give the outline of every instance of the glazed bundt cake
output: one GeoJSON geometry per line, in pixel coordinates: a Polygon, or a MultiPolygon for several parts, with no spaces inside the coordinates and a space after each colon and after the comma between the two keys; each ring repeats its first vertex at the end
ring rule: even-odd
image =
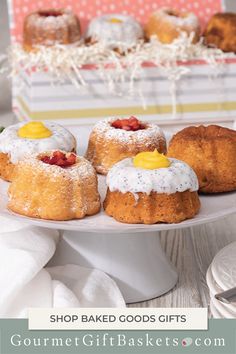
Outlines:
{"type": "Polygon", "coordinates": [[[144,152],[140,153],[133,158],[127,158],[115,164],[108,173],[107,178],[107,183],[108,189],[104,204],[105,211],[108,215],[113,217],[118,221],[125,223],[136,223],[153,224],[162,222],[165,223],[178,223],[186,219],[191,218],[199,211],[200,205],[200,201],[197,193],[198,187],[198,183],[197,178],[193,170],[184,162],[174,159],[167,159],[165,156],[155,151],[153,152],[144,152]]]}
{"type": "Polygon", "coordinates": [[[131,16],[118,14],[106,14],[93,19],[90,23],[86,35],[86,42],[92,44],[97,42],[101,42],[104,46],[113,49],[118,49],[122,51],[129,49],[137,45],[138,41],[144,37],[143,29],[139,23],[133,18],[131,16]]]}
{"type": "Polygon", "coordinates": [[[67,151],[76,151],[76,140],[72,134],[65,128],[53,122],[46,122],[44,123],[37,121],[26,123],[18,123],[5,128],[3,132],[0,135],[0,177],[7,181],[12,181],[15,164],[27,154],[39,153],[51,149],[59,149],[67,151]]]}
{"type": "Polygon", "coordinates": [[[168,156],[174,158],[181,159],[190,165],[197,174],[199,182],[199,191],[205,193],[214,193],[232,191],[236,189],[236,131],[216,125],[211,125],[209,126],[193,126],[185,128],[179,132],[171,139],[168,151],[168,156]]]}
{"type": "Polygon", "coordinates": [[[145,30],[146,37],[149,39],[153,36],[156,36],[161,43],[166,44],[172,43],[175,39],[179,37],[181,32],[187,33],[187,35],[194,33],[193,42],[198,42],[200,35],[200,27],[198,19],[195,14],[188,12],[182,12],[175,10],[167,8],[162,8],[152,14],[147,23],[145,30]]]}
{"type": "Polygon", "coordinates": [[[236,13],[216,13],[210,20],[205,30],[204,35],[204,40],[206,45],[216,47],[220,49],[225,52],[236,52],[236,13]]]}

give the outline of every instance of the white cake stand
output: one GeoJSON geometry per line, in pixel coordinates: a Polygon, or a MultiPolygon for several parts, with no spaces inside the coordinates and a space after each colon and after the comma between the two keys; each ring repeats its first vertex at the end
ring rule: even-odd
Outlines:
{"type": "MultiPolygon", "coordinates": [[[[0,180],[0,215],[7,216],[24,222],[42,227],[50,228],[54,228],[62,230],[62,236],[55,255],[49,265],[61,265],[71,263],[78,264],[83,266],[96,268],[102,270],[111,276],[117,283],[127,303],[137,302],[147,300],[162,295],[174,287],[177,281],[178,276],[176,271],[167,258],[161,247],[159,236],[161,231],[165,231],[173,229],[180,229],[202,224],[213,221],[236,212],[236,193],[230,193],[200,197],[202,206],[199,214],[194,218],[178,224],[133,225],[116,222],[113,218],[106,216],[103,210],[97,215],[78,220],[62,222],[58,222],[35,219],[25,217],[9,212],[6,207],[7,203],[7,192],[8,184],[0,180]]],[[[99,189],[103,199],[105,192],[104,176],[99,179],[99,189]]]]}
{"type": "MultiPolygon", "coordinates": [[[[175,286],[178,278],[177,272],[163,251],[160,242],[160,232],[169,230],[180,229],[207,223],[236,212],[236,193],[231,193],[205,197],[201,197],[202,206],[199,214],[193,219],[176,224],[136,225],[122,224],[109,217],[102,211],[97,215],[79,220],[75,220],[64,222],[57,222],[28,218],[9,212],[6,207],[7,203],[7,183],[0,181],[0,214],[41,227],[61,229],[61,240],[58,245],[56,252],[49,265],[62,265],[71,263],[102,270],[111,276],[117,283],[127,303],[139,302],[157,297],[167,292],[175,286]]],[[[68,127],[77,139],[78,153],[84,155],[92,125],[85,126],[81,125],[68,127]]],[[[99,177],[99,190],[102,201],[106,193],[105,181],[104,177],[99,177]]],[[[170,133],[164,132],[168,141],[172,137],[170,133]]]]}

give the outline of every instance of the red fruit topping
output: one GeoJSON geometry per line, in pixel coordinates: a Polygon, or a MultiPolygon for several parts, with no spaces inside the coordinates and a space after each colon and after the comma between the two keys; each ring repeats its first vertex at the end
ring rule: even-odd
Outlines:
{"type": "Polygon", "coordinates": [[[47,10],[42,10],[38,12],[39,16],[46,17],[52,17],[50,16],[55,17],[61,16],[63,15],[62,11],[58,10],[51,9],[47,10]]]}
{"type": "Polygon", "coordinates": [[[146,126],[139,121],[136,117],[132,116],[128,119],[118,119],[114,121],[111,125],[113,127],[117,129],[122,129],[128,131],[133,131],[142,130],[146,128],[146,126]]]}
{"type": "Polygon", "coordinates": [[[57,151],[53,152],[52,156],[43,156],[41,159],[41,161],[47,164],[60,166],[61,167],[63,168],[74,165],[76,162],[76,156],[74,153],[66,154],[60,151],[57,151]]]}

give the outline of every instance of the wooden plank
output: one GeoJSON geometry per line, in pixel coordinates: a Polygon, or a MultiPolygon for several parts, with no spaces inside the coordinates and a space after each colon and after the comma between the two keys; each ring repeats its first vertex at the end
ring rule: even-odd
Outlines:
{"type": "Polygon", "coordinates": [[[228,244],[236,240],[236,215],[220,220],[216,222],[194,227],[187,229],[161,232],[161,240],[162,246],[168,256],[176,267],[179,274],[179,280],[175,288],[168,293],[158,298],[140,303],[129,305],[131,307],[208,307],[210,299],[208,288],[206,282],[206,272],[216,253],[228,244]]]}

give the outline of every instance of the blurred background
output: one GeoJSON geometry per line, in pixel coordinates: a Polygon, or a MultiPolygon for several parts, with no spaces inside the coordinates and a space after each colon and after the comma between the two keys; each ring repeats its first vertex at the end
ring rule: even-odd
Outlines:
{"type": "MultiPolygon", "coordinates": [[[[14,117],[11,111],[11,99],[10,80],[4,75],[0,75],[0,125],[12,124],[14,117]]],[[[6,49],[9,44],[9,34],[8,17],[6,0],[0,0],[0,26],[1,30],[0,35],[0,54],[5,53],[6,49]]]]}
{"type": "MultiPolygon", "coordinates": [[[[12,124],[15,120],[14,116],[11,112],[11,81],[4,75],[0,75],[0,90],[1,88],[0,95],[0,125],[7,125],[12,124]]],[[[1,30],[0,35],[0,55],[5,52],[10,42],[9,33],[8,15],[7,8],[7,0],[0,0],[0,26],[1,30]]],[[[223,9],[227,11],[232,11],[236,12],[236,0],[222,0],[223,9]]],[[[63,0],[64,5],[66,1],[63,0]]],[[[116,4],[116,1],[112,2],[116,4]]],[[[152,2],[155,3],[155,0],[152,2]]]]}

